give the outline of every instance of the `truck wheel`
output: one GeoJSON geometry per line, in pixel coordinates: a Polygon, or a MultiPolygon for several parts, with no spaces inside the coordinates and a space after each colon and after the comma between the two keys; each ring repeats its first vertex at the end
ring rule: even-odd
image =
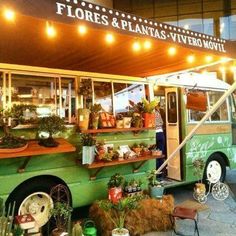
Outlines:
{"type": "Polygon", "coordinates": [[[50,217],[50,209],[54,207],[53,200],[50,195],[50,190],[58,184],[51,179],[39,179],[35,178],[28,182],[21,185],[15,190],[13,192],[10,196],[6,204],[11,203],[15,201],[15,215],[26,214],[31,214],[34,218],[37,223],[37,226],[40,227],[44,226],[49,221],[50,217]]]}
{"type": "Polygon", "coordinates": [[[224,182],[226,174],[226,167],[225,162],[221,156],[222,155],[217,154],[213,154],[208,160],[206,164],[204,175],[204,179],[205,181],[209,181],[211,183],[215,183],[219,181],[222,182],[224,182]]]}

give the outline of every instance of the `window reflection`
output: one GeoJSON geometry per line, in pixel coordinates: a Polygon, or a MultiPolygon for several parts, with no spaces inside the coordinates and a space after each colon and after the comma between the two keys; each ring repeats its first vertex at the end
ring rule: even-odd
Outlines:
{"type": "Polygon", "coordinates": [[[112,99],[112,90],[111,83],[109,82],[102,82],[94,81],[94,103],[100,103],[104,111],[111,113],[113,112],[112,99]]]}
{"type": "Polygon", "coordinates": [[[142,98],[146,96],[145,95],[144,85],[136,84],[115,83],[114,83],[113,85],[114,87],[114,94],[115,112],[116,114],[119,113],[127,112],[129,109],[130,105],[135,104],[136,104],[139,102],[141,102],[142,98]]]}
{"type": "Polygon", "coordinates": [[[167,117],[168,123],[176,123],[177,121],[177,109],[176,94],[175,92],[171,92],[167,94],[167,102],[168,100],[167,109],[167,117]]]}

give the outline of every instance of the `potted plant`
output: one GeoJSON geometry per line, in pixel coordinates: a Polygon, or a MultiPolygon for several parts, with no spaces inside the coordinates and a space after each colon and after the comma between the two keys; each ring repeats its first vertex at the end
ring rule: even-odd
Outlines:
{"type": "Polygon", "coordinates": [[[98,205],[104,210],[107,216],[111,221],[114,225],[115,229],[112,230],[112,236],[129,236],[129,232],[125,227],[124,229],[126,216],[128,212],[138,207],[138,202],[141,198],[137,196],[133,196],[129,197],[122,198],[117,202],[115,203],[108,200],[102,200],[98,201],[98,205]]]}
{"type": "Polygon", "coordinates": [[[55,147],[59,145],[60,144],[53,139],[53,134],[64,131],[65,129],[64,120],[58,116],[56,115],[51,115],[53,116],[43,117],[39,119],[38,130],[40,132],[45,132],[49,134],[48,138],[40,138],[39,143],[41,145],[47,147],[55,147]]]}
{"type": "Polygon", "coordinates": [[[78,111],[78,125],[80,130],[87,130],[89,126],[89,120],[90,114],[90,110],[85,108],[79,108],[78,111]]]}
{"type": "Polygon", "coordinates": [[[121,174],[117,173],[116,173],[112,176],[111,176],[109,180],[107,185],[108,187],[108,197],[111,202],[116,203],[117,203],[122,196],[122,186],[124,182],[124,178],[121,174]]]}
{"type": "Polygon", "coordinates": [[[93,162],[95,158],[95,147],[96,141],[94,137],[90,134],[81,134],[80,140],[82,147],[82,164],[89,164],[93,163],[93,162]]]}
{"type": "Polygon", "coordinates": [[[144,98],[142,99],[144,110],[143,116],[144,120],[144,127],[146,128],[155,127],[155,115],[154,111],[156,106],[157,106],[157,100],[154,100],[150,102],[146,99],[144,98]]]}
{"type": "Polygon", "coordinates": [[[138,128],[142,128],[143,126],[143,124],[142,119],[143,119],[141,115],[137,113],[134,113],[132,117],[131,123],[132,125],[132,127],[138,128]]]}
{"type": "Polygon", "coordinates": [[[152,198],[158,198],[156,199],[162,198],[164,190],[164,188],[161,182],[156,179],[156,177],[157,173],[155,169],[151,170],[150,169],[147,173],[147,177],[149,190],[149,193],[152,198]]]}
{"type": "Polygon", "coordinates": [[[204,183],[202,181],[203,172],[205,167],[205,160],[204,162],[203,158],[195,158],[192,163],[194,168],[194,172],[193,173],[198,179],[198,183],[195,184],[194,191],[194,195],[197,196],[201,195],[204,196],[206,192],[206,188],[204,183]]]}
{"type": "Polygon", "coordinates": [[[71,215],[72,209],[68,204],[61,202],[57,202],[53,205],[55,206],[50,210],[50,215],[55,221],[56,227],[52,232],[52,236],[59,236],[68,231],[68,227],[71,215]]]}
{"type": "Polygon", "coordinates": [[[16,152],[23,151],[26,147],[27,149],[27,141],[21,138],[13,136],[10,132],[11,122],[13,116],[14,118],[14,112],[13,114],[12,110],[1,110],[0,113],[0,126],[2,126],[4,134],[2,138],[0,140],[0,152],[5,153],[12,152],[13,150],[16,152]]]}
{"type": "Polygon", "coordinates": [[[116,117],[116,128],[124,128],[124,124],[123,115],[121,114],[117,114],[116,117]]]}
{"type": "Polygon", "coordinates": [[[139,144],[135,143],[134,143],[132,147],[132,149],[137,155],[138,156],[142,155],[141,154],[142,149],[139,144]]]}
{"type": "Polygon", "coordinates": [[[101,104],[96,104],[95,102],[94,106],[93,104],[91,108],[90,119],[91,123],[90,127],[93,129],[98,129],[99,117],[99,113],[102,109],[102,108],[101,104]]]}

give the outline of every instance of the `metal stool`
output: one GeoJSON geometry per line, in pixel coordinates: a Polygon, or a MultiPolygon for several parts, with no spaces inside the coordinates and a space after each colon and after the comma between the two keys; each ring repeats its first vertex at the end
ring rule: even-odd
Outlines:
{"type": "MultiPolygon", "coordinates": [[[[194,235],[196,231],[198,236],[199,236],[199,232],[197,223],[198,219],[198,214],[196,209],[193,209],[181,207],[176,206],[178,207],[175,207],[173,212],[171,216],[172,216],[172,220],[176,221],[174,220],[177,218],[185,220],[186,219],[193,220],[195,224],[194,235]]],[[[174,231],[176,235],[184,235],[183,233],[179,232],[176,231],[175,224],[174,226],[174,231]]]]}

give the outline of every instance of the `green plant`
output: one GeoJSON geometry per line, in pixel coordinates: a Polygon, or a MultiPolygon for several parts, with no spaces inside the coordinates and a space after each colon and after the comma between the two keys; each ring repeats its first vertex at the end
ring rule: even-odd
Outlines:
{"type": "Polygon", "coordinates": [[[102,108],[101,104],[96,104],[96,103],[90,107],[92,108],[90,109],[92,114],[98,114],[102,109],[102,108]]]}
{"type": "Polygon", "coordinates": [[[54,147],[58,145],[58,143],[52,138],[53,134],[60,132],[65,130],[64,120],[58,116],[54,115],[46,117],[44,117],[39,119],[38,131],[43,132],[47,132],[49,135],[50,136],[46,139],[41,139],[39,143],[41,145],[49,147],[54,147]]]}
{"type": "Polygon", "coordinates": [[[143,98],[142,100],[144,109],[143,109],[145,113],[153,113],[155,109],[156,105],[157,107],[158,102],[157,100],[153,100],[149,102],[146,98],[143,98]]]}
{"type": "Polygon", "coordinates": [[[80,137],[80,139],[82,146],[94,146],[96,144],[96,140],[93,136],[92,134],[84,134],[82,133],[80,137]]]}
{"type": "Polygon", "coordinates": [[[107,185],[108,185],[108,188],[118,187],[122,186],[122,185],[124,182],[124,178],[121,174],[117,173],[116,173],[112,176],[111,176],[107,185]]]}
{"type": "Polygon", "coordinates": [[[147,171],[147,175],[148,185],[152,187],[157,186],[162,186],[161,182],[156,179],[156,175],[157,175],[156,169],[151,170],[147,171]]]}
{"type": "Polygon", "coordinates": [[[130,197],[122,198],[116,203],[114,203],[108,200],[103,200],[97,201],[98,205],[106,212],[106,214],[108,217],[113,223],[115,228],[121,229],[124,228],[124,224],[127,213],[132,210],[137,208],[138,207],[138,203],[142,198],[142,196],[132,196],[130,197]]]}
{"type": "Polygon", "coordinates": [[[116,120],[123,120],[123,115],[119,113],[116,115],[116,120]]]}
{"type": "Polygon", "coordinates": [[[80,82],[80,86],[78,90],[78,95],[89,96],[92,94],[92,80],[87,78],[88,79],[84,79],[80,82]]]}
{"type": "Polygon", "coordinates": [[[194,168],[194,170],[193,174],[196,176],[197,176],[198,179],[201,180],[200,182],[202,182],[202,178],[203,173],[205,165],[205,160],[204,162],[203,158],[198,158],[194,159],[192,163],[194,168]]]}
{"type": "Polygon", "coordinates": [[[10,124],[9,122],[12,117],[14,117],[13,111],[9,109],[3,110],[4,109],[0,110],[0,126],[2,126],[4,134],[0,142],[0,148],[3,149],[14,148],[18,148],[22,147],[26,145],[27,141],[21,138],[16,137],[11,134],[10,131],[10,124]]]}
{"type": "Polygon", "coordinates": [[[64,231],[69,220],[71,215],[72,210],[73,210],[68,204],[61,202],[57,202],[53,205],[55,206],[50,210],[50,216],[54,218],[56,223],[57,231],[62,232],[64,231]]]}

